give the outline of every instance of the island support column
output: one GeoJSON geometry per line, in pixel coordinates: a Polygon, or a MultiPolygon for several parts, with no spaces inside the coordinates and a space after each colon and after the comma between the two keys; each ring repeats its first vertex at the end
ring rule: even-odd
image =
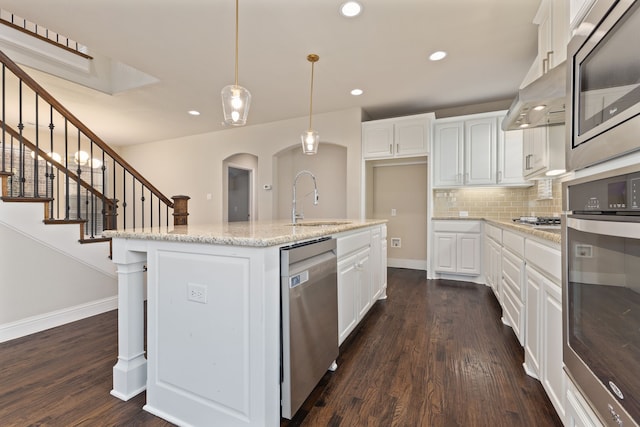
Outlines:
{"type": "Polygon", "coordinates": [[[113,369],[113,387],[111,394],[120,399],[126,401],[145,390],[147,381],[147,363],[144,350],[144,275],[146,259],[146,253],[129,251],[121,247],[122,240],[114,239],[113,261],[117,265],[118,281],[118,360],[113,369]]]}

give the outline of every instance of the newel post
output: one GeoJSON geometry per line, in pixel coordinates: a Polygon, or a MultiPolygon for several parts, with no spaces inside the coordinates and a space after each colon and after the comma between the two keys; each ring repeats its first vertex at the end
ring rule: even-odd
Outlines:
{"type": "Polygon", "coordinates": [[[188,225],[188,200],[191,198],[188,196],[182,195],[172,196],[174,203],[173,211],[174,221],[174,226],[183,225],[188,225]]]}
{"type": "Polygon", "coordinates": [[[114,198],[115,199],[106,199],[104,205],[104,230],[117,230],[117,222],[116,222],[118,214],[117,211],[118,207],[117,205],[119,200],[114,198]]]}

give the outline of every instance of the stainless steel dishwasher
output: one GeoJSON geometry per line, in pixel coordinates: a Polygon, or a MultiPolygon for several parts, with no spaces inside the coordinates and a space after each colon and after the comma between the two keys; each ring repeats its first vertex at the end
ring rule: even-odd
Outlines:
{"type": "Polygon", "coordinates": [[[281,352],[281,416],[290,420],[326,372],[337,367],[335,361],[338,355],[338,325],[336,239],[326,238],[281,248],[281,352]]]}

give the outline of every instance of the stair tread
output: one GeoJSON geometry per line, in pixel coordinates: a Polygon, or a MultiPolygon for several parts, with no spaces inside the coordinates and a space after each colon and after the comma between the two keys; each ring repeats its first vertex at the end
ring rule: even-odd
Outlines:
{"type": "Polygon", "coordinates": [[[18,197],[2,196],[4,197],[0,197],[4,202],[22,202],[31,203],[46,202],[50,202],[54,200],[53,198],[37,197],[39,198],[33,197],[18,197]]]}
{"type": "Polygon", "coordinates": [[[84,219],[57,219],[59,220],[51,219],[47,219],[43,220],[43,222],[48,225],[69,224],[83,224],[88,222],[88,220],[84,219]]]}
{"type": "Polygon", "coordinates": [[[96,237],[92,238],[88,238],[78,240],[82,244],[98,243],[103,242],[110,242],[112,239],[108,237],[96,237]]]}

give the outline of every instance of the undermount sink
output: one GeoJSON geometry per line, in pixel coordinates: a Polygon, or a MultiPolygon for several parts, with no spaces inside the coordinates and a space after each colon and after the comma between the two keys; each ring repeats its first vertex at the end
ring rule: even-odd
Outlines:
{"type": "Polygon", "coordinates": [[[350,221],[300,221],[302,222],[298,222],[289,224],[291,226],[308,226],[315,227],[332,226],[349,224],[352,222],[350,221]]]}

